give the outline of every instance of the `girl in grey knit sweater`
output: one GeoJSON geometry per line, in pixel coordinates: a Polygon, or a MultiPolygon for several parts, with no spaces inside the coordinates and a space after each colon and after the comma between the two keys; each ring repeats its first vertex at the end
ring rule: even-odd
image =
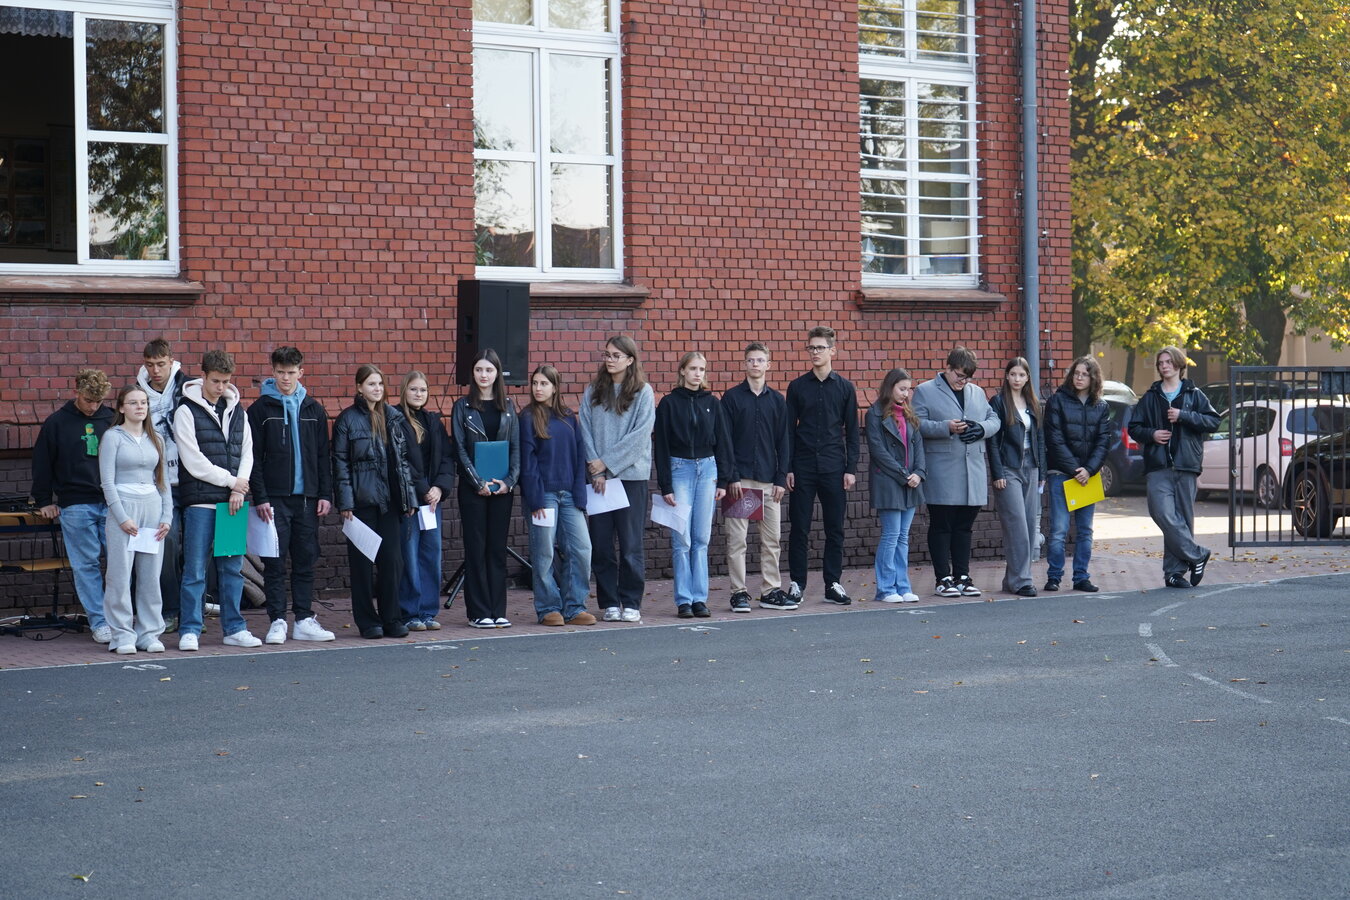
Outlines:
{"type": "Polygon", "coordinates": [[[159,638],[164,629],[159,581],[163,558],[162,543],[172,523],[173,506],[165,470],[163,446],[157,433],[148,424],[149,402],[147,393],[137,385],[124,388],[117,395],[115,425],[104,434],[99,446],[99,464],[102,490],[107,504],[107,572],[105,594],[105,614],[112,633],[109,649],[120,654],[133,654],[140,650],[159,653],[165,649],[159,638]],[[153,552],[131,549],[130,542],[144,530],[152,530],[155,543],[153,552]],[[134,611],[130,585],[134,571],[136,583],[134,611]]]}

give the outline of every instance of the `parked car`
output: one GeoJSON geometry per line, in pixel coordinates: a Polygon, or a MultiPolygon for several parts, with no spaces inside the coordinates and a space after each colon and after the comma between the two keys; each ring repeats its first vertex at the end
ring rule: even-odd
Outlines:
{"type": "Polygon", "coordinates": [[[1350,407],[1342,403],[1307,399],[1257,400],[1240,403],[1222,416],[1218,431],[1210,435],[1204,446],[1204,468],[1197,480],[1197,489],[1201,491],[1227,491],[1233,478],[1238,491],[1253,493],[1256,504],[1265,508],[1278,508],[1289,494],[1287,477],[1296,450],[1316,438],[1344,430],[1350,420],[1350,407]]]}
{"type": "Polygon", "coordinates": [[[1323,538],[1331,536],[1339,519],[1350,513],[1350,427],[1337,433],[1322,436],[1305,443],[1294,451],[1288,466],[1286,496],[1291,512],[1294,529],[1300,536],[1323,538]]]}
{"type": "Polygon", "coordinates": [[[1130,386],[1122,382],[1109,380],[1104,380],[1102,390],[1102,399],[1109,401],[1113,400],[1131,406],[1138,402],[1138,395],[1130,386]]]}
{"type": "Polygon", "coordinates": [[[1109,451],[1101,470],[1104,493],[1108,496],[1117,496],[1125,486],[1141,487],[1145,484],[1144,461],[1142,449],[1128,434],[1128,425],[1134,406],[1133,402],[1128,403],[1106,396],[1105,400],[1111,412],[1113,427],[1113,436],[1109,451]]]}
{"type": "MultiPolygon", "coordinates": [[[[1237,382],[1232,387],[1238,403],[1259,400],[1319,399],[1346,402],[1347,398],[1340,390],[1340,382],[1322,375],[1314,379],[1310,376],[1303,380],[1254,380],[1237,382]]],[[[1200,387],[1217,412],[1223,413],[1229,408],[1229,384],[1225,381],[1208,383],[1200,387]]]]}

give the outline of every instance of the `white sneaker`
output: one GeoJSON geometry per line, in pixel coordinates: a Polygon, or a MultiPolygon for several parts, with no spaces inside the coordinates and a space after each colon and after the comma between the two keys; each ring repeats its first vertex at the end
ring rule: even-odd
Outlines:
{"type": "Polygon", "coordinates": [[[112,635],[111,627],[105,624],[92,629],[92,638],[95,642],[105,644],[110,643],[112,635]]]}
{"type": "Polygon", "coordinates": [[[190,634],[181,634],[178,643],[178,650],[188,652],[198,650],[199,639],[197,635],[188,633],[190,634]]]}
{"type": "Polygon", "coordinates": [[[888,593],[888,594],[880,598],[880,602],[889,603],[899,603],[904,602],[902,595],[894,593],[888,593]]]}
{"type": "Polygon", "coordinates": [[[144,647],[140,648],[146,652],[151,653],[161,653],[165,651],[163,643],[157,640],[154,640],[144,647]]]}
{"type": "Polygon", "coordinates": [[[262,645],[262,641],[245,629],[229,635],[224,636],[223,641],[224,645],[248,648],[258,647],[262,645]]]}
{"type": "Polygon", "coordinates": [[[283,619],[272,620],[265,638],[265,643],[271,645],[279,645],[284,644],[287,638],[287,622],[283,619]]]}
{"type": "Polygon", "coordinates": [[[321,627],[316,617],[312,616],[295,622],[291,636],[296,640],[319,641],[335,641],[335,634],[321,627]]]}
{"type": "Polygon", "coordinates": [[[628,623],[641,623],[641,615],[639,609],[631,608],[623,608],[621,614],[621,621],[628,623]]]}
{"type": "Polygon", "coordinates": [[[508,628],[512,626],[512,624],[507,618],[502,617],[494,619],[494,626],[497,628],[508,628]]]}
{"type": "Polygon", "coordinates": [[[607,607],[604,611],[602,618],[603,621],[610,622],[614,622],[621,621],[622,617],[622,613],[620,607],[607,607]]]}
{"type": "Polygon", "coordinates": [[[915,593],[905,593],[902,598],[902,602],[909,603],[918,603],[920,599],[915,593]]]}
{"type": "Polygon", "coordinates": [[[137,648],[132,644],[124,644],[115,648],[115,652],[120,655],[133,655],[137,653],[137,648]]]}
{"type": "Polygon", "coordinates": [[[219,617],[220,613],[220,605],[216,603],[203,603],[203,616],[219,617]]]}

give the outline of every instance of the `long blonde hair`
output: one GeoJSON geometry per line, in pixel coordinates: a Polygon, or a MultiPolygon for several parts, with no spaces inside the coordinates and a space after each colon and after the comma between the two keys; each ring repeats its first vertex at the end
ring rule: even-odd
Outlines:
{"type": "Polygon", "coordinates": [[[421,380],[428,385],[428,403],[429,401],[429,381],[426,375],[420,371],[414,370],[408,373],[403,380],[400,393],[400,406],[414,433],[416,441],[420,444],[425,436],[426,430],[418,416],[414,412],[409,402],[409,386],[415,380],[421,380]]]}
{"type": "MultiPolygon", "coordinates": [[[[167,486],[165,478],[165,458],[163,442],[148,417],[142,425],[143,430],[149,437],[156,450],[158,458],[155,470],[156,486],[163,491],[167,486]]],[[[148,395],[144,389],[138,385],[130,385],[123,388],[118,392],[115,402],[115,413],[113,427],[125,424],[126,418],[121,408],[126,397],[133,393],[138,392],[146,395],[148,400],[148,395]]]]}

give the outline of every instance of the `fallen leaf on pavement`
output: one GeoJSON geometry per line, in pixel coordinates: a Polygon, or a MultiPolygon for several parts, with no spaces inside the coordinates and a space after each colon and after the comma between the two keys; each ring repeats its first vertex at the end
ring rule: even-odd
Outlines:
{"type": "Polygon", "coordinates": [[[237,691],[246,691],[250,690],[250,687],[246,685],[236,686],[235,689],[237,691]]]}

